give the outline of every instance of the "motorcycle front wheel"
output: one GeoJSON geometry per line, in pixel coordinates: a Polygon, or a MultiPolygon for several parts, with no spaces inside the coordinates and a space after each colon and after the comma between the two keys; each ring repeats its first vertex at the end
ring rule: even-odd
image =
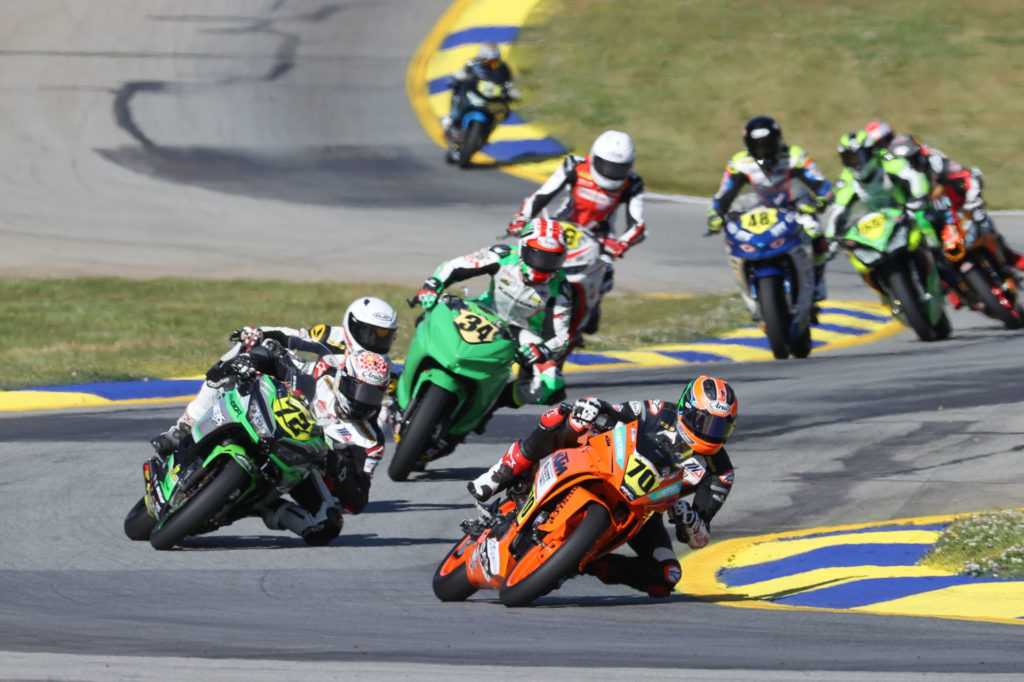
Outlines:
{"type": "Polygon", "coordinates": [[[762,317],[765,325],[765,330],[773,356],[777,359],[786,359],[789,355],[788,333],[790,325],[790,317],[786,294],[784,290],[782,277],[775,275],[760,277],[756,282],[756,289],[762,317]]]}
{"type": "Polygon", "coordinates": [[[388,476],[395,481],[405,481],[419,458],[431,443],[431,438],[445,411],[453,394],[440,386],[430,383],[425,387],[417,401],[414,409],[403,426],[399,440],[388,468],[388,476]]]}
{"type": "Polygon", "coordinates": [[[564,579],[576,575],[583,559],[592,549],[611,524],[611,518],[607,509],[597,502],[591,502],[584,509],[576,527],[568,530],[562,538],[554,538],[551,534],[543,539],[543,543],[534,545],[520,558],[507,577],[505,585],[499,592],[499,599],[507,607],[526,606],[558,587],[564,579]]]}
{"type": "Polygon", "coordinates": [[[989,316],[1000,321],[1008,329],[1019,329],[1024,323],[1015,307],[1010,308],[1002,304],[992,289],[992,285],[980,267],[973,267],[965,273],[964,278],[984,307],[989,316]]]}
{"type": "Polygon", "coordinates": [[[169,550],[198,529],[226,505],[230,499],[250,481],[250,474],[233,459],[229,459],[223,467],[205,487],[197,492],[185,505],[150,534],[150,543],[156,550],[169,550]]]}
{"type": "Polygon", "coordinates": [[[899,302],[900,308],[906,317],[908,323],[922,341],[933,341],[938,339],[937,331],[929,319],[924,301],[914,285],[906,269],[897,269],[887,273],[888,286],[895,300],[899,302]]]}
{"type": "Polygon", "coordinates": [[[475,120],[470,122],[463,134],[460,146],[459,166],[464,169],[470,166],[472,156],[483,146],[485,134],[485,124],[481,121],[475,120]]]}

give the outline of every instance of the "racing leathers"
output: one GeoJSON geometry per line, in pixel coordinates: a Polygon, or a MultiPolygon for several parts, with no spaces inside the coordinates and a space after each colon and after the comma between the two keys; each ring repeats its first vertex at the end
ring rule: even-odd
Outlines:
{"type": "MultiPolygon", "coordinates": [[[[1024,255],[1010,248],[995,227],[985,208],[985,202],[982,196],[983,176],[978,168],[966,168],[951,159],[939,150],[921,142],[916,169],[923,173],[931,184],[933,199],[945,198],[951,211],[963,215],[968,219],[963,228],[970,234],[972,229],[977,229],[982,234],[992,234],[1002,253],[996,255],[1010,266],[1024,272],[1024,255]]],[[[936,229],[941,230],[945,222],[939,214],[936,221],[936,229]]],[[[956,306],[959,297],[951,296],[956,306]]]]}
{"type": "MultiPolygon", "coordinates": [[[[924,235],[928,250],[926,256],[934,260],[934,251],[939,248],[940,241],[926,213],[929,196],[929,186],[926,177],[914,169],[906,159],[894,157],[884,152],[878,154],[878,167],[867,179],[858,179],[855,173],[848,168],[844,168],[836,183],[835,200],[826,225],[825,234],[830,239],[841,236],[849,226],[850,219],[859,203],[868,211],[889,207],[903,208],[911,214],[924,235]]],[[[892,303],[868,271],[860,273],[866,282],[886,304],[892,303]]]]}
{"type": "Polygon", "coordinates": [[[822,234],[816,214],[821,214],[834,197],[833,188],[803,148],[783,143],[779,153],[770,166],[761,164],[746,150],[736,153],[728,162],[708,215],[708,224],[710,232],[719,232],[724,225],[725,217],[737,196],[745,189],[754,193],[761,205],[777,208],[793,208],[804,216],[801,222],[812,242],[815,264],[815,301],[827,298],[824,273],[829,256],[828,245],[822,234]]]}
{"type": "Polygon", "coordinates": [[[568,155],[547,180],[532,194],[524,200],[518,212],[512,219],[508,228],[510,234],[519,236],[528,222],[536,217],[559,193],[565,190],[565,199],[551,217],[557,220],[571,222],[589,233],[602,244],[605,273],[602,294],[612,289],[614,272],[611,259],[620,257],[629,249],[646,239],[644,212],[644,183],[640,176],[631,171],[621,186],[614,190],[606,190],[596,183],[590,170],[591,158],[586,156],[568,155]],[[621,237],[616,237],[613,225],[614,215],[620,206],[624,207],[626,229],[621,237]]]}
{"type": "MultiPolygon", "coordinates": [[[[691,455],[704,459],[708,474],[699,482],[692,505],[679,498],[669,515],[675,526],[677,539],[696,549],[707,545],[710,539],[710,522],[721,507],[732,488],[734,475],[731,461],[724,447],[712,456],[694,455],[676,430],[677,416],[674,404],[652,399],[613,405],[590,396],[570,405],[564,403],[544,413],[529,437],[514,442],[489,470],[467,485],[470,493],[483,502],[513,482],[516,476],[528,471],[543,458],[560,449],[582,445],[596,431],[612,428],[617,423],[638,422],[637,449],[649,457],[658,468],[672,468],[691,455]]],[[[624,584],[655,597],[668,596],[681,577],[681,569],[660,513],[652,516],[628,544],[636,553],[636,557],[608,554],[588,564],[586,573],[597,576],[602,582],[624,584]]]]}
{"type": "Polygon", "coordinates": [[[489,289],[477,299],[497,313],[510,327],[520,345],[530,348],[532,357],[519,359],[521,370],[518,378],[503,399],[504,404],[516,407],[533,403],[550,404],[564,397],[564,380],[558,361],[568,349],[572,312],[569,289],[563,270],[558,270],[546,283],[534,284],[525,281],[517,248],[504,245],[494,246],[443,262],[423,285],[425,291],[441,292],[450,284],[481,275],[490,275],[489,289]]]}

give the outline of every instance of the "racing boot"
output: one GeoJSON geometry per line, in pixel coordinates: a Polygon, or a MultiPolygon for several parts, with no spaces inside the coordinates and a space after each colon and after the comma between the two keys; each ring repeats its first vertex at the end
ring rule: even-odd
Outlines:
{"type": "Polygon", "coordinates": [[[157,453],[162,459],[166,459],[176,450],[181,439],[190,429],[191,425],[186,416],[182,416],[171,428],[155,437],[150,440],[151,445],[157,453]]]}
{"type": "Polygon", "coordinates": [[[495,494],[505,489],[517,475],[532,467],[532,462],[526,458],[521,451],[519,441],[516,441],[508,448],[499,461],[484,473],[467,484],[468,489],[475,499],[481,502],[487,501],[495,494]]]}
{"type": "Polygon", "coordinates": [[[336,507],[325,505],[315,517],[299,505],[283,500],[278,500],[265,508],[261,514],[266,527],[271,530],[289,530],[303,538],[309,544],[315,546],[325,545],[338,536],[343,526],[343,519],[336,507]]]}

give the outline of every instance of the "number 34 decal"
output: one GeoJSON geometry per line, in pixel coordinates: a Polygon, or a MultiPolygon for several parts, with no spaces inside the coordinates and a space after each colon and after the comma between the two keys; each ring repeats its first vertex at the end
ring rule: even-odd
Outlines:
{"type": "Polygon", "coordinates": [[[494,340],[497,330],[485,317],[469,311],[463,311],[454,319],[454,325],[458,329],[461,336],[467,343],[477,344],[478,343],[488,343],[494,340]]]}

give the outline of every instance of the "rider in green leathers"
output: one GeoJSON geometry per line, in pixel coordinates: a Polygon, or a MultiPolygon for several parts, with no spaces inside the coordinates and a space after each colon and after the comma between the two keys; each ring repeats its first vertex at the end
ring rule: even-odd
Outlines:
{"type": "Polygon", "coordinates": [[[569,287],[562,269],[566,253],[564,232],[558,221],[535,217],[527,226],[516,246],[498,245],[443,262],[416,294],[425,311],[436,305],[439,293],[450,284],[485,274],[492,278],[487,292],[477,299],[494,310],[512,329],[520,345],[515,358],[522,370],[517,380],[499,402],[504,405],[517,406],[534,403],[553,404],[563,399],[565,393],[560,361],[568,347],[572,308],[569,287]]]}

